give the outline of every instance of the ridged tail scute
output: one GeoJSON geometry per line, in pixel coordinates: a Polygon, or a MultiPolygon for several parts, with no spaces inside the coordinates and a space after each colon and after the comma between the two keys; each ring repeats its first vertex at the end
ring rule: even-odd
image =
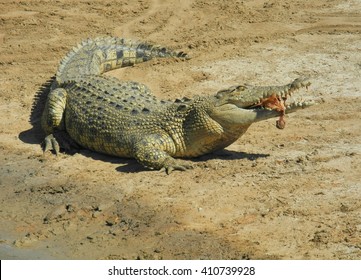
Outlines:
{"type": "Polygon", "coordinates": [[[76,77],[87,75],[101,75],[101,74],[111,70],[132,65],[150,60],[157,57],[162,58],[169,57],[173,57],[185,59],[189,59],[188,55],[183,52],[176,52],[167,48],[158,45],[154,45],[142,42],[134,41],[128,39],[109,37],[104,37],[102,38],[88,39],[80,43],[69,52],[61,62],[56,75],[56,87],[67,81],[76,79],[76,77]]]}

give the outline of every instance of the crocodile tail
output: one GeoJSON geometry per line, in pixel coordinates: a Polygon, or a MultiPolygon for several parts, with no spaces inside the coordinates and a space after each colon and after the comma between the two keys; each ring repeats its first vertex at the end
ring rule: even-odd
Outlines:
{"type": "Polygon", "coordinates": [[[176,57],[185,59],[189,58],[187,54],[183,52],[176,52],[164,47],[127,39],[111,37],[99,37],[101,38],[89,39],[82,42],[75,47],[65,56],[61,62],[56,75],[56,81],[58,85],[66,81],[71,80],[81,75],[100,75],[108,71],[119,68],[129,66],[146,61],[157,57],[161,58],[166,57],[176,57]]]}

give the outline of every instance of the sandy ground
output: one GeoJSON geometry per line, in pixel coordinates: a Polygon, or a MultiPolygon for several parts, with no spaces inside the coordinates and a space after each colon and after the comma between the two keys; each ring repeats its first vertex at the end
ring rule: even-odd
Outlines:
{"type": "Polygon", "coordinates": [[[318,0],[314,1],[262,1],[191,0],[87,1],[64,0],[56,1],[0,1],[0,259],[361,259],[361,249],[361,1],[318,0]],[[247,83],[259,85],[285,84],[300,76],[312,76],[312,87],[305,94],[319,99],[321,104],[287,116],[287,127],[282,131],[274,127],[276,119],[254,124],[244,136],[225,150],[193,160],[195,169],[184,172],[174,172],[168,176],[163,172],[146,170],[133,160],[110,157],[84,150],[72,155],[43,155],[40,146],[43,136],[38,123],[39,108],[36,98],[54,74],[60,60],[71,47],[86,37],[113,35],[145,40],[188,52],[193,56],[190,61],[156,60],[130,68],[113,71],[110,75],[123,79],[133,79],[147,84],[158,97],[167,99],[198,94],[210,94],[233,85],[247,83]]]}

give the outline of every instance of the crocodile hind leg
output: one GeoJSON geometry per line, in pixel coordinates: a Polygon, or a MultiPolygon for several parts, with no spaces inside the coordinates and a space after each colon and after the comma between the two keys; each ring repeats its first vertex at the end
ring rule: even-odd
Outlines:
{"type": "Polygon", "coordinates": [[[45,138],[43,144],[43,149],[44,153],[50,150],[52,150],[58,155],[60,151],[60,146],[57,139],[59,135],[65,134],[64,114],[66,103],[67,94],[66,90],[61,88],[57,88],[49,93],[46,103],[44,111],[42,117],[42,126],[47,136],[45,138]]]}
{"type": "Polygon", "coordinates": [[[169,146],[170,142],[165,141],[160,137],[156,135],[151,135],[143,138],[135,142],[134,147],[133,153],[136,160],[144,166],[153,169],[165,169],[166,173],[169,174],[174,170],[184,171],[188,169],[193,169],[192,165],[182,160],[176,159],[170,156],[166,151],[169,146]]]}

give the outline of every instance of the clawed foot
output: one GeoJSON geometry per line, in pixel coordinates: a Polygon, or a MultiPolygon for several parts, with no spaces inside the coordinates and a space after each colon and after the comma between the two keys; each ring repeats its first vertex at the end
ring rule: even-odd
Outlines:
{"type": "Polygon", "coordinates": [[[172,160],[172,161],[165,163],[162,169],[160,170],[165,170],[167,175],[169,175],[172,171],[176,170],[181,171],[185,171],[189,169],[193,169],[193,165],[184,161],[180,160],[172,160]]]}
{"type": "Polygon", "coordinates": [[[54,136],[55,135],[51,134],[47,136],[46,136],[43,143],[43,152],[44,154],[49,151],[53,150],[57,156],[60,152],[60,147],[58,142],[54,136]]]}
{"type": "Polygon", "coordinates": [[[81,148],[75,141],[70,138],[66,132],[62,131],[57,131],[45,137],[43,144],[43,152],[44,154],[49,151],[54,151],[57,156],[60,152],[60,148],[68,153],[72,154],[76,151],[81,148]]]}

